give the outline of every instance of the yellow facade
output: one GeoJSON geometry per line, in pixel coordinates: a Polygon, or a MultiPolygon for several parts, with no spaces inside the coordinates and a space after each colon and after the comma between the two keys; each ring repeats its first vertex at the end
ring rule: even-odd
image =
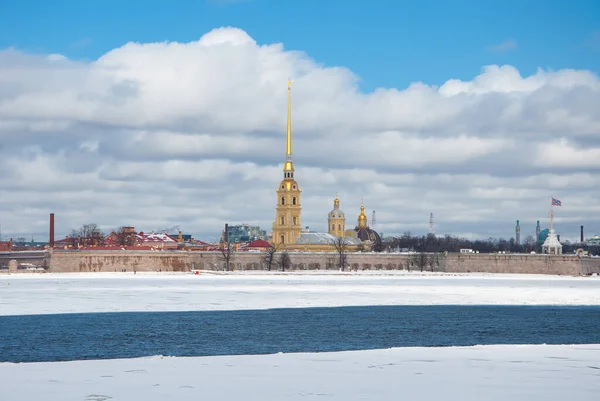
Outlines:
{"type": "Polygon", "coordinates": [[[277,190],[277,195],[276,218],[273,225],[272,243],[286,247],[290,244],[294,244],[300,236],[301,230],[301,191],[297,182],[294,177],[294,167],[292,159],[292,142],[291,119],[291,81],[288,81],[288,99],[287,122],[286,149],[286,159],[283,170],[283,179],[280,183],[277,190]]]}
{"type": "MultiPolygon", "coordinates": [[[[283,168],[283,178],[276,191],[277,195],[276,214],[274,223],[273,221],[271,242],[281,250],[294,251],[325,252],[336,252],[333,241],[325,242],[309,242],[305,241],[296,242],[302,237],[301,212],[301,192],[300,187],[294,176],[295,171],[292,159],[291,99],[291,81],[288,81],[288,101],[286,147],[286,158],[283,168]]],[[[336,195],[334,202],[334,209],[328,214],[328,233],[336,237],[344,237],[357,238],[354,230],[346,231],[344,214],[339,208],[339,199],[336,195]]],[[[351,252],[363,249],[362,244],[352,243],[347,246],[347,251],[351,252]]],[[[366,226],[366,217],[363,206],[360,213],[365,219],[364,223],[366,226]]]]}
{"type": "Polygon", "coordinates": [[[301,228],[301,191],[297,182],[292,178],[284,178],[278,187],[277,194],[276,221],[273,224],[273,242],[277,244],[294,244],[300,236],[301,228]]]}
{"type": "Polygon", "coordinates": [[[339,205],[341,204],[337,195],[334,201],[334,206],[333,210],[329,213],[328,218],[328,230],[329,234],[336,236],[341,237],[345,236],[345,214],[341,211],[339,205]]]}

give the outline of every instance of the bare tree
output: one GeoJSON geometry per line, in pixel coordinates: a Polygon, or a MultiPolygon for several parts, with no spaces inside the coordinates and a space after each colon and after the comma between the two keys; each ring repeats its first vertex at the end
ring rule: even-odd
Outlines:
{"type": "Polygon", "coordinates": [[[70,240],[71,238],[72,244],[70,244],[74,247],[77,247],[81,241],[80,230],[78,230],[72,229],[70,234],[69,235],[70,240]]]}
{"type": "Polygon", "coordinates": [[[97,224],[93,223],[88,223],[90,224],[84,224],[80,229],[80,234],[82,238],[87,239],[93,239],[97,237],[101,232],[97,224]]]}
{"type": "Polygon", "coordinates": [[[115,235],[115,239],[118,244],[122,246],[133,246],[135,243],[135,239],[136,233],[130,228],[122,226],[113,231],[115,235]]]}
{"type": "Polygon", "coordinates": [[[525,252],[529,253],[536,250],[536,246],[537,244],[535,239],[533,235],[528,235],[525,239],[523,245],[525,252]]]}
{"type": "Polygon", "coordinates": [[[331,240],[331,245],[332,244],[337,254],[336,263],[337,267],[343,271],[345,267],[347,261],[347,257],[348,249],[349,245],[347,241],[344,237],[336,237],[331,240]]]}
{"type": "Polygon", "coordinates": [[[430,256],[428,253],[424,252],[419,252],[411,255],[410,261],[409,263],[420,270],[422,272],[430,263],[430,256]]]}
{"type": "Polygon", "coordinates": [[[272,267],[276,262],[276,254],[279,250],[279,246],[276,244],[272,244],[265,252],[262,257],[262,262],[267,265],[268,272],[269,271],[271,271],[272,267]]]}
{"type": "Polygon", "coordinates": [[[291,266],[291,260],[290,256],[288,252],[285,251],[280,254],[279,258],[278,263],[282,271],[286,271],[285,270],[290,268],[291,266]]]}
{"type": "Polygon", "coordinates": [[[371,250],[374,252],[382,252],[387,249],[387,244],[385,244],[381,238],[376,238],[376,239],[373,244],[371,250]]]}
{"type": "Polygon", "coordinates": [[[97,224],[93,223],[88,223],[90,224],[85,224],[78,229],[75,229],[71,231],[70,237],[73,238],[73,246],[76,246],[78,244],[89,245],[91,244],[98,245],[101,241],[103,235],[97,224]]]}
{"type": "Polygon", "coordinates": [[[219,260],[225,264],[225,271],[230,271],[231,263],[235,256],[235,248],[231,243],[227,242],[220,244],[219,249],[220,254],[218,257],[219,260]]]}

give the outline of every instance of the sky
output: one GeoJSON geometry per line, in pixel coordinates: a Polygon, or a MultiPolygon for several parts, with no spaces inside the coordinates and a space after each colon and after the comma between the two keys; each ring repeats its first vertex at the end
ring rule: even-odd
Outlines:
{"type": "Polygon", "coordinates": [[[0,218],[2,237],[47,239],[49,212],[55,212],[58,237],[86,223],[98,223],[105,232],[125,224],[147,231],[177,227],[209,242],[217,239],[224,224],[255,223],[270,231],[285,151],[287,77],[293,78],[292,101],[296,176],[302,189],[302,224],[322,232],[337,193],[347,217],[347,227],[354,225],[361,204],[378,215],[375,228],[386,236],[407,232],[427,233],[430,213],[434,213],[435,233],[477,237],[513,237],[515,221],[520,219],[522,239],[534,233],[536,219],[547,228],[551,195],[564,202],[556,211],[555,227],[561,238],[576,239],[582,224],[588,236],[600,233],[600,78],[600,3],[596,1],[369,1],[296,1],[248,0],[88,2],[65,0],[53,2],[0,0],[0,218]]]}

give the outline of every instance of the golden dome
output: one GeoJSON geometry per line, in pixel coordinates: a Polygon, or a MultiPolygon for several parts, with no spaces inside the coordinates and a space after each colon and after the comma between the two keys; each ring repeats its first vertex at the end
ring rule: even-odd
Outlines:
{"type": "Polygon", "coordinates": [[[294,170],[294,166],[292,161],[291,160],[287,160],[284,164],[284,172],[288,172],[289,171],[293,172],[294,170]]]}
{"type": "Polygon", "coordinates": [[[361,228],[365,228],[368,227],[367,217],[365,213],[365,208],[362,204],[360,209],[361,211],[358,217],[358,223],[357,227],[361,228]]]}

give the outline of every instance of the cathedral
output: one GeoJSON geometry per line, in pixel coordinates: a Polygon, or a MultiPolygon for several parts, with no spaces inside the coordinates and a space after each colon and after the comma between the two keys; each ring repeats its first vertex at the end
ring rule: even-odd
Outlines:
{"type": "Polygon", "coordinates": [[[334,244],[338,238],[343,238],[349,252],[361,249],[369,249],[377,242],[381,240],[380,235],[369,227],[364,205],[361,205],[361,210],[357,220],[356,228],[347,230],[345,214],[340,210],[340,202],[337,196],[334,201],[333,209],[328,215],[328,233],[312,232],[301,226],[301,189],[294,175],[295,171],[292,159],[291,95],[291,81],[288,81],[287,116],[286,157],[283,168],[283,178],[277,189],[277,197],[276,216],[273,224],[271,242],[282,249],[297,251],[335,251],[334,244]]]}

